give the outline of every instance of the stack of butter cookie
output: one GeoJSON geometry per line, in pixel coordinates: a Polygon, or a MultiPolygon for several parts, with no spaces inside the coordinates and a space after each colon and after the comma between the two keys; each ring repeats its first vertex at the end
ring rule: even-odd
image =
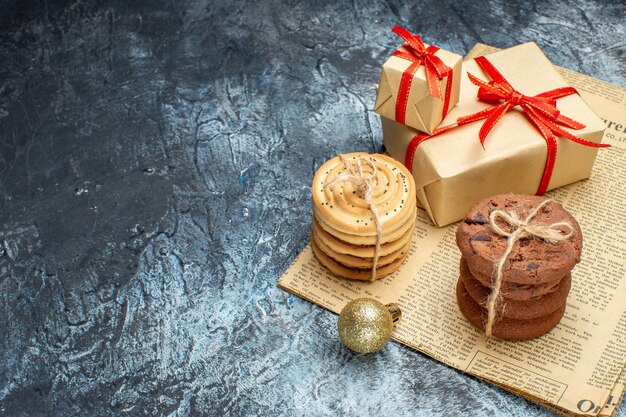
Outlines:
{"type": "Polygon", "coordinates": [[[342,277],[359,280],[372,280],[381,278],[395,271],[402,263],[411,245],[416,213],[415,185],[412,176],[405,167],[393,159],[384,155],[357,152],[337,156],[324,163],[316,173],[312,184],[313,218],[311,232],[311,244],[313,252],[317,259],[332,272],[342,277]]]}
{"type": "Polygon", "coordinates": [[[579,262],[582,245],[582,233],[576,220],[558,203],[536,196],[505,194],[485,199],[471,208],[457,230],[456,241],[461,252],[460,273],[456,289],[458,303],[461,311],[472,325],[492,336],[509,340],[520,340],[538,337],[548,332],[559,323],[564,313],[571,284],[571,270],[579,262]]]}

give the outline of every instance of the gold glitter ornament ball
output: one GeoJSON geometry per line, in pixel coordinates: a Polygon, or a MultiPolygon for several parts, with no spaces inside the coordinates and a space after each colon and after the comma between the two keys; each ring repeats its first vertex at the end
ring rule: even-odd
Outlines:
{"type": "Polygon", "coordinates": [[[390,304],[384,305],[378,301],[370,298],[360,298],[352,301],[345,306],[340,314],[338,324],[339,336],[341,341],[345,346],[354,351],[360,353],[373,353],[383,348],[389,339],[394,327],[394,323],[400,319],[401,315],[399,307],[395,304],[390,304]]]}

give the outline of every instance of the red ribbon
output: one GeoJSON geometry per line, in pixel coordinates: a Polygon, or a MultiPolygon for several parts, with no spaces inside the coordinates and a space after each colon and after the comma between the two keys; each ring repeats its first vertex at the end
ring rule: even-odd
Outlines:
{"type": "Polygon", "coordinates": [[[524,114],[541,134],[546,142],[547,150],[547,157],[541,181],[536,192],[537,195],[542,195],[547,191],[555,166],[557,146],[557,138],[562,137],[587,147],[605,148],[611,145],[589,142],[564,130],[561,125],[577,130],[584,128],[584,125],[561,114],[556,107],[556,99],[577,93],[576,89],[569,87],[558,88],[533,96],[526,96],[514,89],[510,84],[486,57],[482,56],[475,59],[477,63],[492,80],[487,83],[468,73],[471,82],[479,87],[477,96],[481,101],[493,103],[492,106],[476,113],[458,118],[455,123],[435,129],[432,134],[417,134],[410,142],[405,157],[405,164],[411,171],[416,148],[424,141],[454,128],[486,118],[479,132],[479,139],[484,148],[485,138],[506,112],[519,105],[522,109],[524,114]]]}
{"type": "Polygon", "coordinates": [[[453,72],[451,68],[445,65],[440,58],[434,54],[440,49],[435,46],[431,45],[427,47],[419,36],[411,34],[409,31],[399,26],[395,26],[392,31],[404,39],[406,43],[404,46],[407,51],[398,50],[392,55],[406,60],[411,62],[411,65],[403,72],[397,95],[395,120],[400,123],[405,124],[406,115],[406,111],[410,89],[415,73],[420,66],[424,64],[430,95],[442,100],[442,96],[439,81],[445,77],[449,77],[447,82],[442,117],[447,115],[449,108],[453,72]]]}

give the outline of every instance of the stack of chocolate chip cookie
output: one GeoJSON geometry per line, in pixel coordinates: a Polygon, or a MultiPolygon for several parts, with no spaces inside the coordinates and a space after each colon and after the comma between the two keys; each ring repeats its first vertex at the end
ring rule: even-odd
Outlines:
{"type": "Polygon", "coordinates": [[[456,290],[460,310],[474,327],[484,331],[488,328],[489,304],[493,309],[491,328],[491,335],[502,339],[519,340],[534,338],[545,334],[558,324],[564,313],[571,284],[571,270],[579,262],[582,245],[582,233],[576,220],[558,203],[535,196],[505,194],[486,199],[472,207],[457,230],[456,236],[457,244],[462,254],[460,265],[460,275],[456,290]],[[498,294],[493,294],[496,286],[496,276],[500,277],[498,294]],[[510,239],[514,240],[509,249],[510,239]]]}
{"type": "Polygon", "coordinates": [[[322,264],[335,274],[347,278],[361,280],[372,280],[381,278],[395,271],[402,263],[411,245],[416,213],[415,185],[411,173],[401,164],[389,157],[380,154],[350,153],[332,158],[321,166],[314,177],[312,189],[313,205],[313,218],[311,232],[311,244],[314,254],[322,264]]]}

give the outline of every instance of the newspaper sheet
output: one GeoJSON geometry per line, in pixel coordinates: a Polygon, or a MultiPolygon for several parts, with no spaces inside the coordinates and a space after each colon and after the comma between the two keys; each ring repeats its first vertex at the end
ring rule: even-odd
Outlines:
{"type": "MultiPolygon", "coordinates": [[[[624,394],[626,346],[626,90],[575,72],[559,68],[562,75],[582,96],[607,125],[604,142],[613,145],[608,149],[600,150],[590,179],[551,191],[546,195],[560,202],[576,217],[583,231],[584,243],[582,260],[572,273],[572,286],[565,315],[557,327],[542,337],[530,341],[510,342],[487,338],[468,323],[458,309],[455,294],[455,284],[458,277],[460,254],[454,240],[457,224],[442,228],[433,227],[424,211],[418,213],[413,245],[402,267],[393,274],[377,282],[355,282],[336,277],[317,262],[308,245],[278,281],[280,287],[336,313],[351,300],[360,297],[372,297],[384,303],[397,302],[404,314],[392,336],[396,340],[455,368],[499,385],[563,415],[613,415],[624,394]]],[[[470,58],[496,50],[478,43],[468,54],[470,58]]]]}

